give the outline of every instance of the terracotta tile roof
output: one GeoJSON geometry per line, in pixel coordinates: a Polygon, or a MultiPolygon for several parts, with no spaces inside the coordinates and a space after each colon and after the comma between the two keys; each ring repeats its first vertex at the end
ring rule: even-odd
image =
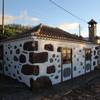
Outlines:
{"type": "Polygon", "coordinates": [[[29,36],[33,36],[32,35],[34,36],[43,37],[55,39],[67,40],[71,40],[74,41],[72,40],[79,41],[83,42],[81,41],[90,42],[86,40],[82,37],[79,37],[76,35],[71,34],[65,31],[58,28],[55,28],[45,25],[40,24],[38,25],[37,26],[32,28],[32,29],[29,30],[24,33],[19,34],[15,37],[11,38],[9,38],[3,41],[5,41],[15,39],[21,38],[29,36]]]}
{"type": "MultiPolygon", "coordinates": [[[[55,28],[45,25],[39,24],[41,25],[37,26],[38,27],[36,31],[35,29],[36,33],[35,34],[36,36],[40,36],[47,37],[57,39],[65,39],[63,40],[67,39],[71,39],[74,40],[72,39],[78,40],[85,41],[87,40],[83,39],[84,38],[80,36],[79,38],[77,35],[70,34],[70,33],[56,27],[57,28],[55,28]]],[[[33,31],[34,33],[34,28],[33,31]]],[[[36,27],[35,28],[36,30],[36,27]]]]}

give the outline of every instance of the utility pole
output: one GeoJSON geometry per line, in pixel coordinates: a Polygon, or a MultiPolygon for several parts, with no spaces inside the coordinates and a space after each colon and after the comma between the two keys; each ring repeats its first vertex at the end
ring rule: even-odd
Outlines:
{"type": "Polygon", "coordinates": [[[4,36],[4,0],[2,0],[2,33],[4,36]]]}
{"type": "Polygon", "coordinates": [[[79,23],[79,36],[81,36],[81,28],[79,23]]]}

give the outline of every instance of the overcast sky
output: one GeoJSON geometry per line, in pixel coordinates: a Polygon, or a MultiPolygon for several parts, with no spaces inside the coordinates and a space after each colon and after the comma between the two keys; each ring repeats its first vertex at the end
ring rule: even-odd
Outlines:
{"type": "MultiPolygon", "coordinates": [[[[51,3],[49,0],[5,0],[5,24],[9,24],[16,23],[14,24],[32,25],[34,26],[40,23],[42,23],[50,26],[57,27],[58,27],[69,32],[73,34],[76,33],[78,36],[79,32],[79,23],[81,27],[81,35],[85,37],[88,36],[88,27],[87,23],[75,18],[69,14],[65,12],[51,3]]],[[[100,0],[54,0],[56,3],[63,7],[70,12],[87,21],[87,22],[92,19],[96,20],[98,23],[97,31],[97,35],[100,36],[100,4],[100,0]]],[[[1,16],[2,10],[2,0],[0,0],[0,25],[2,20],[1,16]]]]}

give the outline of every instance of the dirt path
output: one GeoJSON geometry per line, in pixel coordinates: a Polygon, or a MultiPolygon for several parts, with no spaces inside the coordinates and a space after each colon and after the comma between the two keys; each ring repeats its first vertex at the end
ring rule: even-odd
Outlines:
{"type": "Polygon", "coordinates": [[[32,91],[27,87],[23,84],[18,82],[17,81],[7,77],[2,76],[4,77],[1,77],[0,75],[0,100],[100,100],[100,70],[97,70],[97,71],[90,73],[85,76],[82,76],[78,78],[62,83],[54,86],[48,89],[41,89],[32,91]]]}

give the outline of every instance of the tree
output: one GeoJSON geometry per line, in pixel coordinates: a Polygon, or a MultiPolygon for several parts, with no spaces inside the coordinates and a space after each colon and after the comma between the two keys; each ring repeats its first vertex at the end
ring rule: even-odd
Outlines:
{"type": "Polygon", "coordinates": [[[0,25],[0,39],[11,37],[15,37],[15,36],[24,32],[32,28],[32,27],[27,26],[23,26],[19,24],[7,24],[9,25],[5,25],[4,30],[4,34],[2,34],[2,25],[0,25]]]}

